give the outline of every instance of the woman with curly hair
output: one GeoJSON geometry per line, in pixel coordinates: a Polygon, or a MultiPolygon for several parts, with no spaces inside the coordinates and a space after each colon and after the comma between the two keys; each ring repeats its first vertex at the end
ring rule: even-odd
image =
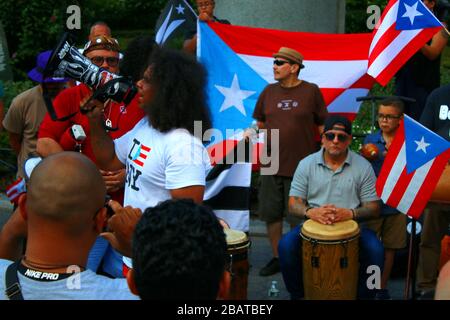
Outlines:
{"type": "Polygon", "coordinates": [[[148,58],[156,44],[152,36],[145,35],[141,35],[131,40],[126,49],[123,57],[120,62],[120,75],[131,78],[134,83],[138,82],[142,77],[144,71],[147,66],[148,58]]]}
{"type": "Polygon", "coordinates": [[[144,210],[149,207],[153,207],[159,202],[173,198],[189,198],[200,204],[203,199],[206,173],[210,166],[209,156],[201,141],[201,137],[194,137],[194,124],[202,127],[195,131],[201,133],[210,128],[210,120],[204,92],[206,77],[203,67],[192,57],[180,52],[165,49],[155,48],[143,77],[137,84],[139,93],[139,103],[148,115],[125,135],[113,141],[105,132],[101,124],[101,116],[103,105],[97,101],[90,101],[84,107],[88,112],[90,123],[93,149],[100,169],[111,170],[126,167],[127,176],[126,180],[124,206],[130,206],[144,210]]]}

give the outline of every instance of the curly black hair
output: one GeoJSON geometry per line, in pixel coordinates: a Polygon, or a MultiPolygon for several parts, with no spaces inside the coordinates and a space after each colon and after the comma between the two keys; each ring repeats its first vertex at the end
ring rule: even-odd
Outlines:
{"type": "Polygon", "coordinates": [[[194,135],[194,121],[201,121],[202,127],[202,135],[207,130],[211,128],[211,123],[205,95],[206,73],[202,65],[189,55],[179,51],[155,47],[148,65],[152,68],[151,84],[155,87],[156,94],[150,103],[144,107],[149,117],[150,122],[154,128],[162,132],[167,132],[176,128],[184,128],[194,135]]]}
{"type": "Polygon", "coordinates": [[[154,41],[152,36],[143,35],[135,38],[129,43],[123,57],[120,62],[120,71],[121,75],[131,78],[135,83],[141,79],[142,79],[144,71],[148,65],[148,57],[151,55],[153,48],[156,44],[154,41]]]}
{"type": "Polygon", "coordinates": [[[133,258],[134,280],[141,299],[176,300],[196,299],[207,300],[213,300],[217,298],[220,281],[226,266],[226,256],[227,246],[224,232],[214,213],[207,207],[196,204],[189,199],[171,200],[160,203],[155,207],[146,209],[135,230],[133,240],[133,258]]]}

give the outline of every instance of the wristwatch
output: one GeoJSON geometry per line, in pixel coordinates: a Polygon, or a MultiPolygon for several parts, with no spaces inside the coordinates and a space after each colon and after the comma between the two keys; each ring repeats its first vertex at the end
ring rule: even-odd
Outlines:
{"type": "Polygon", "coordinates": [[[305,209],[305,219],[309,219],[309,217],[307,215],[308,210],[313,209],[313,207],[309,206],[305,209]]]}

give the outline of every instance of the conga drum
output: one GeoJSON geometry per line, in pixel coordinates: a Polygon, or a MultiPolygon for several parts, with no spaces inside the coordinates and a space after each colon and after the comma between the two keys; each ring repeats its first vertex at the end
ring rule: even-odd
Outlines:
{"type": "Polygon", "coordinates": [[[324,225],[309,219],[304,223],[301,231],[303,259],[303,275],[305,298],[309,300],[345,300],[356,299],[357,293],[358,274],[359,266],[358,258],[359,250],[359,229],[358,225],[355,221],[351,220],[340,222],[330,225],[324,225]]]}
{"type": "Polygon", "coordinates": [[[231,284],[228,298],[231,300],[247,300],[248,275],[249,271],[248,253],[249,241],[247,235],[241,231],[229,229],[224,229],[227,244],[228,264],[228,269],[231,275],[231,284]]]}
{"type": "Polygon", "coordinates": [[[450,165],[447,164],[431,196],[429,201],[431,202],[444,203],[450,204],[450,165]]]}

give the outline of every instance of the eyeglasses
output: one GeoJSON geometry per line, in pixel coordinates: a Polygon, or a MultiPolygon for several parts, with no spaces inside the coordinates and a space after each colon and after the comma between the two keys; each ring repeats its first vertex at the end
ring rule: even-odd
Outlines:
{"type": "Polygon", "coordinates": [[[334,141],[335,137],[337,136],[339,142],[346,142],[349,138],[349,136],[344,134],[338,134],[330,132],[324,134],[325,138],[329,141],[334,141]]]}
{"type": "Polygon", "coordinates": [[[378,120],[383,120],[392,121],[392,120],[401,118],[401,115],[392,115],[378,114],[377,117],[378,120]]]}
{"type": "Polygon", "coordinates": [[[107,64],[111,67],[115,67],[117,66],[119,62],[119,58],[115,57],[107,57],[99,56],[95,56],[90,59],[95,65],[99,66],[103,65],[103,64],[106,59],[107,64]]]}
{"type": "Polygon", "coordinates": [[[282,60],[279,60],[277,59],[273,61],[273,64],[279,66],[281,66],[287,63],[291,63],[290,62],[282,60]]]}

